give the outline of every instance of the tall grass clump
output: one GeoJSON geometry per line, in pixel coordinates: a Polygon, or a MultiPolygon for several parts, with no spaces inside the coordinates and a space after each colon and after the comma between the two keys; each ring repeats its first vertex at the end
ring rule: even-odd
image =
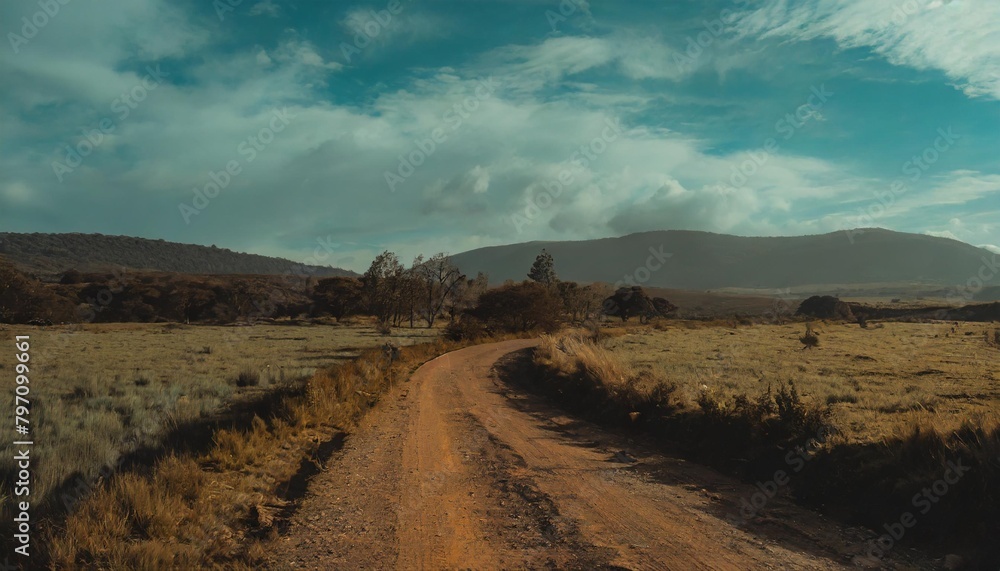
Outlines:
{"type": "Polygon", "coordinates": [[[756,395],[738,394],[727,399],[720,398],[708,390],[703,390],[697,398],[698,412],[688,412],[677,419],[675,438],[679,440],[680,446],[699,459],[737,473],[744,477],[755,477],[766,474],[787,450],[811,441],[825,443],[836,430],[829,424],[829,406],[803,401],[793,381],[787,381],[774,390],[770,385],[756,395]]]}
{"type": "Polygon", "coordinates": [[[645,370],[637,370],[609,350],[590,339],[572,335],[563,337],[543,336],[534,356],[534,364],[541,369],[543,381],[538,386],[574,411],[604,421],[632,426],[655,422],[674,411],[673,397],[675,386],[645,370]]]}
{"type": "Polygon", "coordinates": [[[904,542],[964,554],[970,569],[996,569],[1000,564],[1000,547],[995,540],[1000,534],[1000,421],[980,418],[967,420],[958,430],[943,432],[932,426],[914,426],[907,433],[873,444],[845,444],[834,447],[815,458],[797,478],[795,493],[798,498],[844,520],[868,526],[883,534],[883,525],[898,522],[902,512],[910,512],[918,523],[905,531],[904,542]],[[928,489],[933,494],[933,500],[923,495],[928,489]]]}
{"type": "Polygon", "coordinates": [[[533,357],[536,381],[534,385],[566,407],[599,422],[608,422],[641,428],[654,434],[662,441],[713,464],[745,469],[751,474],[753,465],[769,462],[784,446],[801,444],[825,430],[828,408],[805,402],[791,382],[753,396],[743,394],[724,400],[705,390],[697,398],[697,409],[686,408],[674,397],[675,385],[647,370],[638,370],[613,351],[584,337],[569,335],[560,337],[544,336],[533,357]]]}

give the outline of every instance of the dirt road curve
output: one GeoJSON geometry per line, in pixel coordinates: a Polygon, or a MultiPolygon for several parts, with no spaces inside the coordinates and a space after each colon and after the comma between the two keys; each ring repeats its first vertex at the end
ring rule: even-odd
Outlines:
{"type": "Polygon", "coordinates": [[[500,360],[508,371],[532,341],[512,341],[473,347],[447,354],[424,365],[408,382],[402,383],[373,411],[313,482],[286,535],[275,541],[272,567],[279,569],[733,569],[842,569],[863,567],[867,544],[861,530],[841,530],[815,515],[774,499],[750,525],[735,526],[741,500],[755,490],[699,466],[646,451],[642,446],[567,417],[501,380],[493,367],[500,360]]]}

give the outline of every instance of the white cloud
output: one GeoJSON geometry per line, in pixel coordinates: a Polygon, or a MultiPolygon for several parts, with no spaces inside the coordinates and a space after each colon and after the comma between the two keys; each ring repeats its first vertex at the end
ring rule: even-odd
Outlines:
{"type": "MultiPolygon", "coordinates": [[[[452,107],[475,93],[480,69],[442,70],[432,77],[414,80],[405,89],[379,92],[370,103],[352,106],[325,103],[315,88],[327,73],[320,52],[309,43],[293,39],[268,52],[260,49],[202,64],[189,72],[198,83],[191,86],[164,85],[156,101],[116,130],[116,149],[130,149],[127,163],[115,151],[91,156],[62,187],[48,171],[48,160],[21,154],[0,158],[0,169],[22,179],[79,214],[75,227],[97,229],[108,223],[107,214],[87,208],[86,199],[96,188],[110,205],[135,212],[136,233],[154,234],[179,241],[216,243],[222,227],[231,247],[262,249],[274,235],[306,243],[329,234],[359,245],[338,253],[338,259],[352,256],[362,265],[381,247],[393,247],[403,258],[441,249],[441,236],[411,237],[430,228],[448,228],[446,242],[450,251],[521,240],[562,238],[575,239],[675,226],[702,229],[779,233],[779,223],[836,186],[830,176],[843,170],[822,160],[778,154],[738,190],[719,189],[746,154],[710,155],[707,143],[667,129],[639,127],[626,130],[587,166],[575,169],[575,182],[519,234],[511,217],[524,209],[526,199],[570,165],[573,153],[599,136],[619,113],[571,98],[549,102],[502,84],[452,131],[444,117],[452,107]],[[233,159],[245,160],[237,145],[267,126],[274,107],[287,107],[296,118],[231,184],[190,226],[184,224],[177,206],[233,159]],[[388,192],[383,175],[436,128],[448,128],[448,137],[394,195],[388,192]]],[[[585,69],[590,65],[564,47],[537,60],[541,67],[585,69]]],[[[631,99],[620,103],[625,110],[641,102],[631,99]]],[[[600,46],[583,54],[600,59],[600,46]]]]}
{"type": "MultiPolygon", "coordinates": [[[[886,218],[897,219],[910,216],[917,210],[940,210],[945,207],[967,205],[991,197],[1000,197],[1000,175],[983,173],[969,170],[956,170],[929,178],[923,187],[910,188],[914,186],[907,180],[908,190],[904,193],[899,193],[885,213],[886,218]]],[[[956,225],[957,219],[949,219],[950,224],[956,225]]]]}
{"type": "MultiPolygon", "coordinates": [[[[743,151],[718,152],[718,143],[682,133],[686,124],[667,121],[644,127],[641,117],[652,109],[691,104],[675,94],[634,89],[634,83],[596,82],[585,73],[606,68],[630,79],[676,79],[670,48],[659,38],[639,38],[620,33],[610,38],[554,37],[533,45],[506,46],[453,68],[419,69],[397,77],[394,89],[371,88],[359,102],[332,97],[326,83],[341,64],[329,61],[338,48],[309,42],[292,31],[291,39],[213,57],[210,49],[185,66],[183,81],[165,83],[60,186],[50,171],[52,139],[75,140],[79,126],[93,125],[117,93],[136,84],[136,72],[121,70],[134,54],[125,48],[137,40],[131,29],[119,29],[120,18],[101,26],[84,16],[86,33],[71,42],[55,33],[56,51],[40,41],[37,52],[16,61],[0,58],[0,72],[16,70],[19,78],[0,95],[0,120],[11,140],[44,142],[14,147],[0,159],[0,216],[36,197],[32,205],[65,229],[153,235],[179,241],[211,243],[290,256],[311,251],[317,237],[333,235],[344,244],[330,261],[353,260],[359,270],[385,246],[405,257],[446,249],[453,252],[500,243],[537,239],[578,239],[673,227],[751,234],[813,233],[841,228],[836,215],[825,215],[831,197],[855,196],[869,182],[850,176],[850,165],[780,151],[736,189],[730,182],[732,170],[750,157],[743,151]],[[190,225],[184,225],[177,206],[235,158],[245,169],[190,225]],[[383,174],[439,127],[448,129],[446,138],[395,194],[389,194],[383,174]],[[575,180],[518,233],[511,216],[524,212],[526,202],[569,167],[575,180]],[[238,145],[268,126],[273,108],[287,108],[296,119],[248,164],[238,145]],[[498,90],[452,129],[445,117],[454,106],[470,97],[491,72],[499,82],[498,90]],[[572,157],[617,118],[626,118],[626,130],[585,166],[574,165],[572,157]],[[567,94],[538,89],[555,83],[570,89],[567,94]],[[86,51],[92,38],[101,38],[102,46],[86,51]],[[31,113],[45,104],[46,114],[31,113]]],[[[911,207],[992,196],[998,177],[971,171],[956,171],[950,178],[932,179],[939,188],[911,207]]],[[[181,20],[178,32],[147,49],[162,54],[182,54],[215,36],[181,20]]],[[[966,234],[951,226],[940,228],[977,243],[996,243],[995,231],[983,229],[998,215],[985,213],[982,221],[966,220],[966,234]]],[[[429,35],[440,20],[404,12],[426,26],[419,33],[393,29],[383,40],[400,43],[429,35]]],[[[145,15],[169,10],[149,0],[145,15]]]]}
{"type": "Polygon", "coordinates": [[[934,236],[934,237],[945,238],[957,241],[962,241],[954,233],[948,230],[942,231],[935,231],[929,230],[924,232],[925,235],[934,236]]]}
{"type": "Polygon", "coordinates": [[[334,71],[341,70],[344,66],[340,63],[332,61],[327,61],[317,52],[317,48],[312,44],[306,41],[296,40],[290,40],[281,45],[273,54],[275,59],[282,62],[289,62],[301,64],[306,66],[334,71]]]}
{"type": "Polygon", "coordinates": [[[477,194],[481,194],[488,191],[490,182],[490,175],[488,170],[476,165],[469,174],[474,178],[473,192],[477,194]]]}
{"type": "Polygon", "coordinates": [[[387,4],[351,8],[340,21],[340,26],[347,38],[347,42],[360,50],[362,58],[387,52],[385,51],[390,45],[393,49],[431,39],[440,39],[451,33],[453,25],[452,20],[441,15],[422,10],[410,3],[402,2],[400,10],[395,13],[387,12],[387,4]]]}
{"type": "Polygon", "coordinates": [[[253,16],[266,15],[272,17],[277,17],[280,12],[280,8],[271,0],[262,0],[250,8],[249,14],[253,16]]]}
{"type": "Polygon", "coordinates": [[[993,0],[912,0],[889,2],[865,0],[767,0],[762,7],[744,14],[739,26],[744,33],[787,38],[802,41],[820,38],[831,38],[844,48],[868,48],[895,65],[907,66],[920,70],[941,70],[969,96],[1000,99],[1000,3],[993,0]]]}
{"type": "MultiPolygon", "coordinates": [[[[1000,253],[1000,248],[986,241],[996,239],[992,223],[980,224],[975,221],[980,214],[965,214],[962,218],[954,217],[948,220],[946,224],[931,229],[923,232],[928,235],[952,239],[974,245],[995,253],[1000,253]]],[[[995,221],[996,212],[987,212],[986,217],[995,221]]]]}
{"type": "Polygon", "coordinates": [[[17,204],[26,204],[30,202],[34,199],[34,192],[28,185],[23,182],[13,182],[5,185],[3,193],[6,199],[11,202],[17,204]]]}
{"type": "Polygon", "coordinates": [[[509,78],[509,82],[524,90],[536,90],[544,86],[559,83],[575,75],[607,66],[611,66],[625,76],[634,79],[665,79],[676,80],[689,74],[693,69],[684,69],[675,62],[676,51],[660,39],[622,33],[612,37],[563,36],[549,38],[537,44],[521,45],[511,45],[496,49],[483,57],[484,64],[496,70],[497,74],[509,78]]]}

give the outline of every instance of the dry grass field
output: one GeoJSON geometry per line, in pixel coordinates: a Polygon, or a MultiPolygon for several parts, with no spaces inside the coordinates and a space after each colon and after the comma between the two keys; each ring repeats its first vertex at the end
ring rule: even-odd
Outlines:
{"type": "Polygon", "coordinates": [[[544,338],[533,358],[529,386],[589,419],[650,438],[667,449],[756,483],[768,480],[780,469],[796,473],[787,490],[795,499],[834,518],[880,530],[914,505],[915,499],[956,465],[968,466],[967,473],[930,512],[921,510],[920,526],[907,534],[906,543],[966,557],[970,568],[997,568],[1000,552],[994,541],[1000,528],[1000,493],[1000,333],[996,323],[878,323],[862,329],[857,323],[813,323],[819,346],[804,350],[806,323],[737,326],[720,322],[665,321],[649,326],[610,326],[595,344],[593,329],[544,338]],[[789,458],[796,451],[810,460],[794,467],[789,458]]]}
{"type": "MultiPolygon", "coordinates": [[[[226,408],[302,382],[318,370],[357,355],[363,349],[391,341],[404,346],[437,338],[438,330],[397,329],[391,337],[379,336],[370,325],[261,325],[237,327],[193,326],[174,324],[90,324],[52,327],[0,326],[3,336],[31,335],[31,359],[30,363],[34,481],[32,493],[38,502],[72,474],[91,482],[103,467],[113,467],[121,456],[145,445],[155,446],[168,429],[220,414],[226,408]]],[[[13,348],[0,354],[0,371],[12,375],[15,362],[13,348]]],[[[9,441],[3,444],[0,472],[9,473],[12,455],[9,441]]],[[[7,497],[12,479],[5,477],[0,485],[0,496],[7,497]]]]}
{"type": "Polygon", "coordinates": [[[804,333],[804,324],[709,327],[672,323],[664,330],[630,328],[627,334],[606,340],[606,347],[638,370],[648,369],[679,388],[675,396],[695,409],[698,395],[705,390],[723,402],[738,394],[754,395],[792,380],[805,401],[831,405],[833,422],[850,442],[876,442],[910,433],[915,426],[931,426],[944,433],[956,429],[966,420],[982,419],[986,425],[993,425],[1000,416],[1000,349],[986,342],[985,334],[992,335],[998,325],[986,323],[888,323],[862,328],[855,324],[813,324],[820,340],[818,348],[804,349],[798,338],[804,333]]]}

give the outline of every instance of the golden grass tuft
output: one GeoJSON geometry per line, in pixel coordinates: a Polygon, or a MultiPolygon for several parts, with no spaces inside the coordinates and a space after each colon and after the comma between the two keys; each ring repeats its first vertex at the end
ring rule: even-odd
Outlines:
{"type": "Polygon", "coordinates": [[[609,386],[620,386],[629,384],[635,377],[635,370],[621,358],[594,342],[577,336],[556,337],[546,335],[542,337],[538,353],[540,362],[567,374],[583,374],[588,375],[609,386]]]}

